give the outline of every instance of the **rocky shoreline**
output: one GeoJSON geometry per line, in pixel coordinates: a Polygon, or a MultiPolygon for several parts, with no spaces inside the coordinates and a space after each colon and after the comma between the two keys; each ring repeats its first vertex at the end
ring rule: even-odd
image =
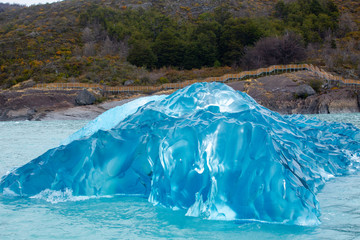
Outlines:
{"type": "MultiPolygon", "coordinates": [[[[316,75],[308,71],[301,71],[299,72],[261,77],[257,79],[251,79],[244,81],[231,82],[227,84],[236,90],[243,91],[247,93],[255,99],[260,104],[274,111],[284,114],[302,114],[339,113],[360,112],[360,89],[342,88],[335,86],[330,86],[318,79],[316,75]]],[[[105,111],[113,107],[121,105],[141,95],[121,95],[113,97],[112,101],[101,103],[96,103],[96,94],[91,93],[86,90],[52,90],[44,91],[25,88],[23,89],[0,91],[0,121],[37,120],[68,120],[93,119],[105,111]]]]}
{"type": "Polygon", "coordinates": [[[14,121],[29,120],[33,121],[48,120],[88,120],[96,118],[100,114],[116,106],[126,103],[139,96],[140,95],[130,95],[120,96],[112,101],[101,103],[97,103],[95,94],[91,93],[86,90],[46,90],[23,89],[19,90],[9,90],[0,92],[0,121],[14,121]]]}
{"type": "Polygon", "coordinates": [[[229,83],[228,85],[232,87],[236,90],[243,91],[247,93],[251,96],[260,104],[274,111],[284,114],[323,114],[360,112],[360,89],[350,88],[341,88],[335,85],[330,85],[317,77],[314,73],[307,71],[300,71],[293,73],[287,73],[280,75],[267,76],[256,79],[238,82],[229,83]]]}

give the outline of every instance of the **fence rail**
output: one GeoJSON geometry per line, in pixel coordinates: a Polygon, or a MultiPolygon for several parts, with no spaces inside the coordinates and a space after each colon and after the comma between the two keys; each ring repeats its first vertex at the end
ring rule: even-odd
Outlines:
{"type": "Polygon", "coordinates": [[[80,83],[43,83],[37,84],[32,88],[39,89],[53,90],[62,89],[96,89],[111,93],[132,92],[153,92],[170,89],[179,89],[198,82],[226,82],[247,79],[247,78],[258,77],[264,75],[268,75],[285,72],[290,72],[302,70],[310,71],[316,74],[320,78],[327,80],[328,82],[337,83],[341,86],[360,86],[360,80],[346,79],[340,76],[335,76],[326,72],[319,68],[310,64],[292,64],[290,65],[276,65],[251,71],[246,71],[235,74],[226,74],[220,77],[210,77],[203,79],[199,79],[184,81],[185,82],[163,84],[158,86],[124,86],[110,87],[105,85],[80,83]]]}

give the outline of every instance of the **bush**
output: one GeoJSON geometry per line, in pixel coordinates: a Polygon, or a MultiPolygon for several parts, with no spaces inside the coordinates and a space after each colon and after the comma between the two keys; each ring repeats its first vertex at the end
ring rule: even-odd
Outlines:
{"type": "Polygon", "coordinates": [[[242,61],[242,67],[249,69],[256,68],[273,65],[295,63],[303,61],[306,57],[305,47],[300,36],[294,33],[287,33],[281,37],[267,37],[262,39],[257,42],[253,48],[248,48],[242,61]]]}
{"type": "Polygon", "coordinates": [[[164,84],[169,83],[169,80],[165,77],[160,77],[158,80],[158,81],[160,84],[164,84]]]}
{"type": "Polygon", "coordinates": [[[221,67],[221,64],[217,59],[214,63],[214,67],[217,68],[221,67]]]}
{"type": "Polygon", "coordinates": [[[309,81],[309,85],[316,91],[314,92],[320,93],[323,83],[323,81],[319,79],[313,79],[309,81]]]}

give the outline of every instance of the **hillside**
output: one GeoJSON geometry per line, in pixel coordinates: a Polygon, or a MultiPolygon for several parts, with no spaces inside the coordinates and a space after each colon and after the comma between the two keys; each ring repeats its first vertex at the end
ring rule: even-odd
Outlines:
{"type": "Polygon", "coordinates": [[[68,0],[57,3],[27,7],[0,4],[0,87],[6,88],[30,79],[36,82],[91,82],[111,85],[128,84],[152,84],[181,81],[187,79],[221,75],[225,73],[239,71],[239,68],[253,68],[265,65],[298,62],[311,62],[325,67],[329,70],[348,77],[357,78],[360,72],[360,58],[359,5],[358,1],[336,0],[337,7],[328,0],[299,0],[287,2],[246,0],[230,0],[218,1],[208,0],[186,1],[164,0],[138,1],[124,0],[68,0]],[[282,52],[283,56],[267,55],[269,46],[277,46],[272,52],[282,52]]]}
{"type": "Polygon", "coordinates": [[[334,0],[340,11],[345,13],[349,13],[353,19],[355,21],[356,21],[358,25],[360,22],[360,1],[352,0],[334,0]]]}
{"type": "Polygon", "coordinates": [[[0,13],[2,12],[15,10],[18,9],[22,8],[22,6],[15,4],[4,3],[0,3],[0,13]]]}

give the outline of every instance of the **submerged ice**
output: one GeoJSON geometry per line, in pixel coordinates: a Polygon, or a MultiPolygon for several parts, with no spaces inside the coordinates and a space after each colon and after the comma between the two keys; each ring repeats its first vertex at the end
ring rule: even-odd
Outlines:
{"type": "Polygon", "coordinates": [[[185,209],[188,216],[199,216],[204,218],[229,220],[243,219],[292,224],[311,225],[319,223],[319,204],[315,195],[327,179],[347,173],[356,169],[358,164],[360,144],[360,131],[351,124],[328,123],[298,115],[290,116],[282,116],[261,106],[246,94],[219,83],[198,83],[180,90],[169,96],[157,96],[141,101],[124,105],[103,114],[65,141],[63,145],[48,151],[39,157],[3,177],[0,182],[0,193],[31,197],[51,194],[50,190],[57,193],[71,193],[71,196],[99,196],[119,194],[147,196],[150,202],[174,209],[185,209]]]}

